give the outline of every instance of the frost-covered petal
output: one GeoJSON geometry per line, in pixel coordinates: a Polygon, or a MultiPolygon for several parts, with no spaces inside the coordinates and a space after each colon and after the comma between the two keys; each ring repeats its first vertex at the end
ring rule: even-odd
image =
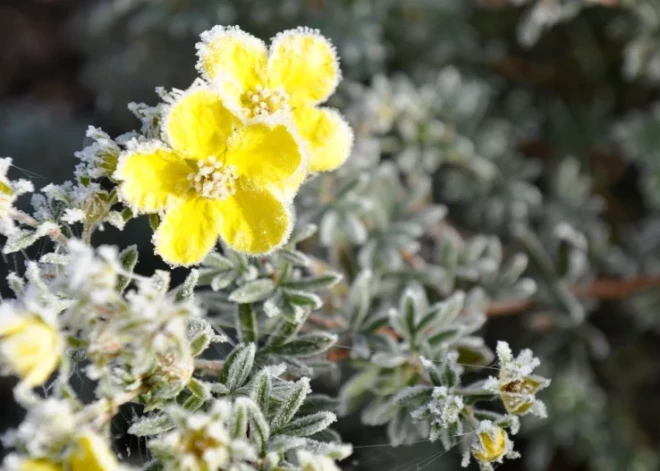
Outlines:
{"type": "Polygon", "coordinates": [[[267,47],[264,42],[236,27],[215,26],[215,27],[201,34],[201,42],[197,44],[198,63],[197,67],[201,74],[209,80],[230,81],[239,86],[241,90],[256,87],[260,82],[260,78],[264,76],[268,55],[267,47]]]}
{"type": "Polygon", "coordinates": [[[244,184],[238,186],[236,193],[232,196],[220,202],[222,210],[222,217],[221,238],[235,251],[254,255],[265,254],[277,248],[286,242],[291,232],[294,217],[291,208],[268,191],[256,186],[248,186],[244,184]]]}
{"type": "Polygon", "coordinates": [[[308,167],[310,172],[316,172],[334,170],[344,163],[350,153],[353,142],[353,134],[351,128],[341,115],[336,110],[325,108],[318,108],[306,106],[294,109],[292,114],[294,122],[302,138],[307,142],[309,155],[308,167]]]}
{"type": "Polygon", "coordinates": [[[24,383],[30,386],[37,386],[45,383],[58,366],[60,359],[60,350],[57,330],[36,317],[30,317],[10,331],[6,331],[0,340],[0,352],[4,361],[14,373],[18,375],[24,383]]]}
{"type": "Polygon", "coordinates": [[[219,200],[200,197],[191,197],[168,209],[154,236],[156,251],[165,261],[174,265],[181,265],[186,266],[200,262],[215,245],[220,229],[221,214],[219,200]]]}
{"type": "Polygon", "coordinates": [[[273,40],[270,50],[268,65],[268,84],[273,90],[281,87],[288,93],[292,107],[307,105],[313,105],[325,101],[334,91],[341,77],[338,59],[335,49],[331,43],[316,30],[305,28],[298,28],[280,33],[273,40]]]}
{"type": "Polygon", "coordinates": [[[156,143],[137,145],[120,156],[118,166],[113,176],[116,180],[120,181],[119,192],[122,200],[137,212],[146,213],[155,212],[165,208],[174,200],[182,196],[188,187],[187,176],[191,171],[190,166],[172,151],[156,143]]]}
{"type": "Polygon", "coordinates": [[[281,194],[295,194],[300,183],[299,179],[292,178],[304,162],[301,146],[288,127],[284,124],[261,122],[239,128],[230,139],[228,146],[225,163],[234,167],[239,178],[248,180],[256,187],[267,187],[281,194]]]}
{"type": "Polygon", "coordinates": [[[76,445],[69,459],[69,463],[71,471],[116,471],[118,467],[118,463],[116,457],[104,439],[97,434],[89,433],[79,436],[76,440],[76,445]]]}
{"type": "Polygon", "coordinates": [[[175,151],[181,156],[187,159],[205,159],[211,156],[219,157],[225,151],[227,140],[238,122],[236,118],[224,105],[219,94],[204,86],[195,86],[181,95],[170,106],[164,121],[164,136],[175,151]]]}

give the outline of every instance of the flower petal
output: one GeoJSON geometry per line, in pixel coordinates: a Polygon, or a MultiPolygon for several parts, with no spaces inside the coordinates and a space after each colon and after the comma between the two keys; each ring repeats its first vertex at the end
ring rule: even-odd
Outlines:
{"type": "Polygon", "coordinates": [[[265,254],[277,248],[286,242],[291,232],[294,218],[292,211],[287,205],[279,200],[271,193],[259,188],[240,185],[234,195],[220,202],[222,209],[222,220],[221,237],[229,247],[236,251],[253,255],[265,254]]]}
{"type": "Polygon", "coordinates": [[[69,462],[71,471],[116,471],[118,467],[117,459],[107,443],[97,434],[88,433],[77,437],[75,447],[69,458],[69,462]]]}
{"type": "Polygon", "coordinates": [[[57,332],[52,327],[37,319],[33,318],[26,321],[22,329],[3,338],[0,344],[0,352],[12,371],[22,378],[23,382],[30,386],[36,386],[45,383],[57,367],[60,360],[57,332]]]}
{"type": "Polygon", "coordinates": [[[187,176],[191,171],[190,167],[172,151],[159,144],[155,143],[137,145],[120,156],[117,169],[112,177],[120,182],[119,190],[121,199],[137,213],[152,213],[165,208],[178,197],[182,196],[188,187],[187,176]]]}
{"type": "Polygon", "coordinates": [[[272,190],[295,194],[299,185],[292,177],[304,162],[303,155],[299,144],[290,130],[286,125],[277,123],[257,122],[238,129],[229,140],[225,163],[234,166],[239,177],[245,178],[258,187],[268,187],[272,190]]]}
{"type": "Polygon", "coordinates": [[[299,107],[292,112],[293,120],[301,136],[308,144],[309,159],[308,166],[310,172],[316,172],[334,170],[344,163],[350,153],[353,142],[353,133],[349,125],[337,111],[327,108],[299,107]]]}
{"type": "Polygon", "coordinates": [[[243,31],[237,27],[230,27],[217,26],[201,34],[202,41],[197,44],[197,54],[199,59],[197,66],[200,73],[209,80],[228,80],[240,85],[241,90],[248,88],[253,88],[260,83],[260,79],[264,76],[267,63],[268,53],[267,48],[263,41],[243,31]]]}
{"type": "Polygon", "coordinates": [[[23,461],[17,471],[63,471],[63,468],[52,463],[50,461],[38,459],[30,459],[23,461]]]}
{"type": "Polygon", "coordinates": [[[337,55],[335,50],[331,43],[316,30],[305,28],[299,28],[279,33],[274,39],[271,46],[268,67],[269,86],[274,89],[282,86],[289,96],[291,106],[313,105],[325,101],[334,91],[341,77],[337,55]]]}
{"type": "Polygon", "coordinates": [[[166,139],[177,153],[187,159],[205,159],[210,156],[218,157],[225,151],[227,139],[234,127],[238,123],[237,119],[224,105],[219,94],[203,86],[194,86],[184,93],[171,105],[164,122],[164,134],[166,139]]]}
{"type": "Polygon", "coordinates": [[[154,240],[156,251],[169,264],[186,266],[200,262],[211,250],[216,243],[220,230],[221,214],[218,200],[199,197],[191,197],[168,209],[154,236],[154,240]]]}

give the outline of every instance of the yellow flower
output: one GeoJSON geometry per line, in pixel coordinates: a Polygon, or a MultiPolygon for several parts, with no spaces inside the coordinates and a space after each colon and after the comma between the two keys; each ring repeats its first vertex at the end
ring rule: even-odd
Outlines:
{"type": "Polygon", "coordinates": [[[68,460],[71,471],[113,471],[117,470],[119,466],[116,457],[104,439],[98,435],[93,433],[89,433],[78,436],[76,440],[75,446],[68,460]]]}
{"type": "Polygon", "coordinates": [[[137,213],[164,212],[163,219],[154,236],[156,251],[167,262],[177,265],[189,265],[199,262],[213,247],[219,235],[233,250],[254,255],[267,253],[285,243],[290,234],[293,218],[290,202],[300,183],[295,177],[305,163],[299,145],[287,125],[274,119],[258,121],[233,129],[240,123],[224,105],[219,95],[202,84],[195,84],[172,103],[163,124],[163,134],[170,147],[159,142],[135,143],[121,156],[114,177],[120,181],[120,196],[137,213]]]}
{"type": "Polygon", "coordinates": [[[24,383],[30,386],[37,386],[45,383],[59,364],[61,353],[61,348],[57,330],[35,315],[28,315],[18,316],[0,326],[0,352],[5,363],[9,366],[10,370],[21,378],[24,383]]]}
{"type": "Polygon", "coordinates": [[[538,391],[546,387],[549,382],[547,379],[535,376],[527,376],[522,379],[508,382],[501,382],[499,394],[506,409],[509,413],[514,414],[523,415],[530,411],[537,402],[535,395],[538,391]]]}
{"type": "Polygon", "coordinates": [[[63,468],[52,463],[50,461],[44,460],[29,459],[24,461],[20,464],[19,471],[63,471],[63,468]]]}
{"type": "Polygon", "coordinates": [[[492,378],[492,391],[498,393],[507,411],[512,414],[521,415],[532,413],[541,417],[545,417],[546,413],[544,404],[535,397],[536,393],[550,385],[550,380],[543,377],[530,374],[540,363],[539,359],[534,357],[531,351],[526,348],[515,358],[507,342],[498,342],[497,353],[500,365],[500,373],[496,383],[492,378]]]}
{"type": "Polygon", "coordinates": [[[353,135],[350,127],[338,112],[333,109],[315,106],[325,101],[334,92],[341,77],[341,73],[335,49],[318,31],[306,28],[284,31],[274,38],[269,50],[263,41],[235,27],[217,26],[201,35],[202,40],[198,45],[198,69],[204,77],[216,84],[227,106],[244,121],[263,116],[280,115],[290,117],[304,141],[310,157],[308,170],[312,172],[326,171],[336,169],[346,160],[352,147],[353,135]]]}
{"type": "Polygon", "coordinates": [[[491,462],[500,460],[509,450],[509,441],[507,433],[501,428],[496,426],[491,426],[493,427],[478,433],[478,443],[473,449],[474,457],[481,461],[491,462]]]}

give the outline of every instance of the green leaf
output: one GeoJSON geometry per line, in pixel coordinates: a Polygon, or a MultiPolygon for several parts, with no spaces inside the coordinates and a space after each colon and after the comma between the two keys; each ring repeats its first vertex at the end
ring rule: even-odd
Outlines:
{"type": "Polygon", "coordinates": [[[299,410],[299,413],[304,414],[310,414],[322,411],[336,411],[339,405],[338,399],[324,394],[309,394],[304,403],[299,410]]]}
{"type": "Polygon", "coordinates": [[[152,415],[154,416],[140,418],[130,426],[127,433],[140,437],[151,436],[160,434],[166,432],[175,428],[175,425],[170,418],[170,417],[164,414],[152,415]]]}
{"type": "Polygon", "coordinates": [[[320,297],[316,294],[304,291],[293,291],[286,288],[285,293],[286,300],[291,304],[295,306],[299,306],[307,310],[312,311],[318,309],[322,306],[322,301],[320,297]]]}
{"type": "Polygon", "coordinates": [[[433,347],[437,347],[444,344],[450,344],[454,342],[460,338],[463,334],[465,330],[463,326],[458,326],[449,328],[437,333],[430,337],[429,337],[427,341],[429,345],[433,347]]]}
{"type": "Polygon", "coordinates": [[[290,392],[288,396],[281,404],[271,422],[271,426],[273,430],[279,430],[289,423],[304,402],[307,395],[310,391],[309,382],[310,382],[309,378],[304,377],[295,383],[294,389],[290,392]]]}
{"type": "Polygon", "coordinates": [[[309,311],[297,317],[299,318],[295,321],[289,320],[288,316],[281,319],[276,328],[270,336],[267,343],[267,346],[280,346],[285,344],[291,340],[298,332],[308,317],[309,311]]]}
{"type": "Polygon", "coordinates": [[[291,237],[291,242],[296,243],[305,240],[313,236],[317,232],[318,228],[315,224],[310,223],[295,229],[291,237]]]}
{"type": "Polygon", "coordinates": [[[393,419],[399,408],[388,398],[377,397],[373,399],[364,407],[360,416],[360,419],[364,425],[375,426],[384,425],[393,419]]]}
{"type": "Polygon", "coordinates": [[[372,275],[370,270],[364,270],[358,275],[351,288],[347,301],[347,314],[350,320],[349,325],[350,329],[355,332],[360,329],[368,313],[371,297],[371,287],[372,275]]]}
{"type": "Polygon", "coordinates": [[[195,395],[191,395],[183,404],[183,408],[187,411],[194,412],[200,409],[204,405],[207,400],[206,398],[195,395]]]}
{"type": "Polygon", "coordinates": [[[248,415],[250,427],[250,437],[255,443],[259,451],[264,452],[270,439],[270,428],[267,421],[258,405],[248,398],[242,397],[236,399],[236,403],[244,402],[248,415]]]}
{"type": "Polygon", "coordinates": [[[274,433],[300,437],[309,436],[322,431],[337,420],[336,415],[331,412],[323,411],[317,413],[297,418],[280,429],[275,431],[274,433]]]}
{"type": "MultiPolygon", "coordinates": [[[[128,274],[132,274],[138,261],[139,252],[136,245],[130,245],[119,254],[119,260],[123,270],[128,274]]],[[[130,278],[128,276],[120,275],[117,280],[116,289],[120,294],[124,292],[130,282],[130,278]]]]}
{"type": "Polygon", "coordinates": [[[320,442],[340,444],[342,442],[342,438],[338,432],[330,428],[326,428],[310,437],[312,439],[320,442]]]}
{"type": "Polygon", "coordinates": [[[242,343],[256,343],[258,339],[258,329],[256,315],[251,304],[237,304],[237,329],[239,334],[239,338],[242,343]]]}
{"type": "Polygon", "coordinates": [[[387,312],[380,312],[372,315],[367,318],[363,324],[361,330],[366,333],[371,333],[375,332],[380,329],[387,326],[389,323],[389,316],[387,312]]]}
{"type": "Polygon", "coordinates": [[[148,217],[149,223],[152,230],[155,231],[157,230],[160,224],[160,217],[156,214],[150,214],[148,217]]]}
{"type": "Polygon", "coordinates": [[[181,302],[192,299],[194,295],[194,290],[197,285],[199,277],[199,271],[196,269],[192,269],[181,286],[177,291],[175,297],[177,302],[181,302]]]}
{"type": "Polygon", "coordinates": [[[303,253],[299,251],[287,249],[283,248],[278,251],[278,255],[287,261],[296,266],[306,267],[310,265],[310,261],[308,257],[303,253]]]}
{"type": "Polygon", "coordinates": [[[255,377],[253,381],[253,385],[250,396],[264,413],[268,415],[272,386],[271,374],[268,369],[262,369],[255,377]]]}
{"type": "Polygon", "coordinates": [[[164,469],[164,465],[159,461],[157,459],[146,464],[146,466],[143,471],[163,471],[164,469]]]}
{"type": "Polygon", "coordinates": [[[310,277],[284,283],[281,286],[285,288],[302,291],[311,291],[316,292],[330,289],[342,280],[342,275],[337,273],[328,274],[314,277],[310,277]]]}
{"type": "Polygon", "coordinates": [[[465,303],[465,293],[461,291],[457,291],[444,301],[436,304],[430,309],[437,310],[437,316],[436,325],[445,326],[451,325],[459,315],[465,303]]]}
{"type": "Polygon", "coordinates": [[[204,332],[193,339],[189,344],[192,356],[197,357],[207,349],[211,342],[211,337],[204,332]]]}
{"type": "Polygon", "coordinates": [[[415,408],[429,402],[431,399],[434,387],[421,385],[410,387],[405,389],[395,396],[394,401],[397,405],[410,408],[415,408]]]}
{"type": "Polygon", "coordinates": [[[213,291],[219,291],[229,286],[235,281],[238,276],[238,272],[234,270],[228,270],[230,271],[223,272],[216,275],[210,280],[210,285],[213,291]]]}
{"type": "Polygon", "coordinates": [[[362,403],[365,397],[369,394],[372,387],[378,379],[380,369],[376,368],[369,368],[355,375],[344,384],[340,391],[339,398],[340,403],[339,410],[340,415],[346,415],[356,410],[362,403]]]}
{"type": "Polygon", "coordinates": [[[478,402],[491,401],[495,400],[499,397],[490,391],[477,388],[471,388],[470,387],[463,389],[455,389],[454,394],[462,396],[463,400],[466,405],[472,405],[478,402]]]}
{"type": "Polygon", "coordinates": [[[70,335],[66,337],[66,339],[67,345],[75,349],[78,349],[86,347],[89,345],[89,340],[84,340],[77,336],[71,335],[70,335]]]}
{"type": "Polygon", "coordinates": [[[192,356],[196,357],[205,351],[213,340],[217,338],[212,328],[204,318],[198,317],[191,317],[187,323],[186,337],[189,339],[189,345],[192,356]]]}
{"type": "Polygon", "coordinates": [[[39,225],[36,230],[21,229],[9,234],[1,252],[5,254],[14,253],[27,248],[33,244],[38,240],[51,232],[59,231],[59,227],[55,224],[51,222],[46,222],[39,225]]]}
{"type": "Polygon", "coordinates": [[[188,388],[192,394],[201,398],[208,399],[212,396],[211,395],[210,386],[203,382],[192,377],[188,384],[188,388]]]}
{"type": "Polygon", "coordinates": [[[399,446],[413,443],[418,437],[417,432],[419,425],[412,422],[410,415],[407,411],[402,409],[396,415],[389,423],[387,428],[387,432],[390,444],[393,446],[399,446]]]}
{"type": "MultiPolygon", "coordinates": [[[[428,373],[431,380],[434,386],[443,386],[452,387],[456,384],[451,381],[449,385],[447,380],[452,378],[445,378],[443,373],[438,369],[433,361],[426,359],[422,357],[421,361],[424,368],[428,373]]],[[[448,357],[444,366],[446,368],[452,368],[453,364],[448,357]]]]}
{"type": "Polygon", "coordinates": [[[234,269],[235,265],[231,260],[225,257],[217,252],[210,252],[204,259],[201,264],[206,267],[211,267],[219,271],[226,271],[234,269]]]}
{"type": "Polygon", "coordinates": [[[441,376],[439,380],[432,376],[432,380],[435,384],[437,381],[440,385],[452,388],[458,385],[460,381],[460,373],[456,364],[455,357],[448,356],[443,365],[443,368],[441,372],[441,376]]]}
{"type": "Polygon", "coordinates": [[[232,292],[229,296],[229,300],[238,303],[251,303],[264,300],[271,295],[275,288],[275,284],[272,279],[265,278],[263,279],[258,279],[247,283],[232,292]]]}
{"type": "Polygon", "coordinates": [[[240,346],[233,350],[226,360],[224,367],[220,376],[220,382],[224,384],[232,393],[241,387],[249,375],[253,367],[256,348],[255,344],[251,343],[249,344],[240,346]]]}
{"type": "Polygon", "coordinates": [[[266,349],[267,352],[282,355],[294,357],[303,357],[310,356],[322,353],[328,350],[337,340],[337,335],[321,332],[313,334],[303,335],[283,345],[271,346],[266,349]]]}
{"type": "Polygon", "coordinates": [[[393,328],[403,337],[410,341],[411,346],[415,346],[414,337],[416,331],[415,326],[416,322],[416,310],[415,296],[411,290],[407,290],[404,294],[401,304],[400,311],[392,309],[390,315],[390,320],[393,328]]]}
{"type": "Polygon", "coordinates": [[[232,438],[237,439],[245,438],[247,436],[248,422],[248,415],[246,401],[239,401],[237,400],[234,405],[231,420],[231,432],[232,438]]]}
{"type": "Polygon", "coordinates": [[[120,230],[123,230],[126,224],[127,220],[123,216],[123,214],[118,211],[112,210],[107,213],[105,220],[110,224],[120,230]]]}

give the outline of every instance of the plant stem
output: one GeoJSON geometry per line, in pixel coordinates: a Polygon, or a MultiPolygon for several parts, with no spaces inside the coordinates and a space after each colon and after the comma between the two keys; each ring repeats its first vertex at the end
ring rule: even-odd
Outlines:
{"type": "MultiPolygon", "coordinates": [[[[650,275],[642,275],[637,277],[626,279],[599,279],[592,282],[574,286],[571,291],[576,297],[585,298],[595,298],[611,300],[622,299],[649,288],[660,287],[660,275],[648,276],[650,275]]],[[[517,314],[531,309],[537,306],[538,302],[530,298],[529,299],[495,301],[488,306],[485,311],[489,317],[493,317],[517,314]]]]}

